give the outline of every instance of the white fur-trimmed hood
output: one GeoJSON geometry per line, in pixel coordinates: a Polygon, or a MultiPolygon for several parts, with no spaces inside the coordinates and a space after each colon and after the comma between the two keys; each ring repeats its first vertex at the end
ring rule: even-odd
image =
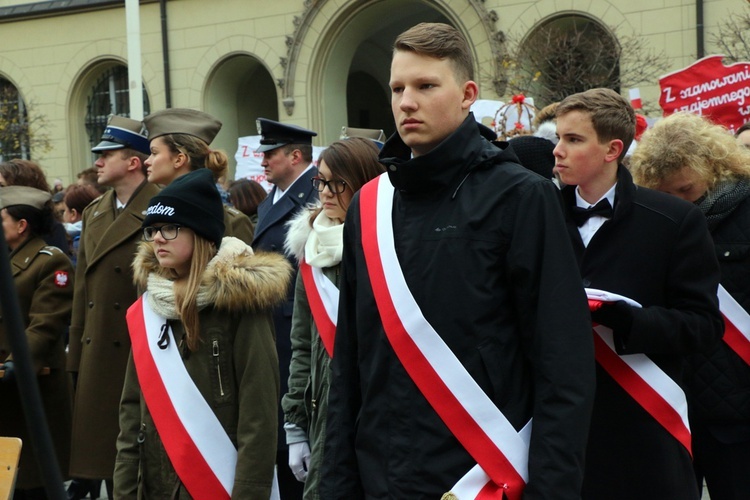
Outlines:
{"type": "Polygon", "coordinates": [[[284,246],[284,250],[287,255],[292,256],[299,262],[302,262],[305,252],[305,246],[312,231],[312,225],[311,216],[316,210],[320,208],[320,205],[310,205],[298,211],[290,221],[286,224],[287,228],[287,233],[284,246]]]}
{"type": "MultiPolygon", "coordinates": [[[[274,308],[286,299],[288,287],[292,274],[292,267],[282,255],[270,252],[253,253],[253,249],[235,237],[224,237],[216,255],[209,263],[203,275],[200,294],[205,294],[212,305],[218,309],[229,311],[255,310],[274,308]]],[[[165,279],[169,277],[168,271],[160,266],[153,250],[153,242],[141,242],[133,262],[134,282],[142,291],[148,289],[149,277],[165,279]]]]}

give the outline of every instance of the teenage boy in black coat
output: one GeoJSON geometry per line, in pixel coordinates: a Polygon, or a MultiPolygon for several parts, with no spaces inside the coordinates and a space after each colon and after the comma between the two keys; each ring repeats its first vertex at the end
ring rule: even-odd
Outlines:
{"type": "Polygon", "coordinates": [[[415,500],[446,498],[476,498],[460,489],[460,480],[479,462],[491,476],[478,482],[496,492],[494,498],[580,500],[586,434],[594,390],[593,344],[586,300],[575,269],[575,260],[565,232],[558,191],[551,182],[521,167],[511,149],[500,149],[483,138],[469,108],[478,95],[468,43],[454,27],[438,23],[422,23],[401,34],[396,40],[391,69],[392,108],[398,132],[385,143],[380,156],[389,173],[364,186],[352,200],[345,223],[340,302],[332,369],[324,460],[319,498],[333,500],[397,498],[415,500]],[[419,338],[429,337],[430,354],[445,346],[432,366],[440,380],[414,364],[420,355],[404,355],[395,323],[402,321],[407,314],[406,329],[419,338]],[[501,449],[506,457],[521,448],[509,445],[533,416],[526,453],[516,464],[527,473],[524,485],[513,482],[512,470],[497,471],[502,460],[493,450],[501,449]],[[476,395],[484,416],[502,413],[513,431],[490,443],[480,438],[503,427],[501,418],[475,426],[461,411],[467,394],[476,395]],[[397,280],[385,286],[375,267],[392,250],[398,255],[385,269],[390,277],[402,271],[404,287],[397,280]],[[379,255],[373,255],[369,229],[379,221],[393,230],[393,240],[378,238],[379,255]],[[431,400],[432,390],[452,375],[467,374],[449,392],[460,402],[454,405],[444,392],[431,400]],[[390,192],[394,197],[373,208],[371,191],[390,192]],[[394,313],[380,299],[390,293],[403,308],[394,313]],[[450,374],[438,371],[450,365],[450,374]]]}
{"type": "MultiPolygon", "coordinates": [[[[584,286],[622,295],[640,303],[640,309],[621,300],[606,303],[592,315],[593,322],[612,329],[614,347],[617,355],[642,354],[670,379],[679,384],[684,355],[710,347],[721,338],[723,327],[716,296],[719,277],[718,265],[704,218],[695,206],[673,197],[634,185],[630,173],[618,163],[632,141],[635,130],[634,111],[625,99],[610,89],[594,89],[567,97],[557,109],[557,132],[560,140],[554,151],[556,162],[554,171],[566,186],[563,190],[568,229],[577,258],[584,286]],[[584,215],[584,208],[597,207],[584,215]]],[[[583,499],[698,499],[689,449],[690,438],[680,440],[637,400],[637,392],[626,392],[621,380],[604,367],[597,344],[597,389],[586,457],[583,492],[583,499]]]]}

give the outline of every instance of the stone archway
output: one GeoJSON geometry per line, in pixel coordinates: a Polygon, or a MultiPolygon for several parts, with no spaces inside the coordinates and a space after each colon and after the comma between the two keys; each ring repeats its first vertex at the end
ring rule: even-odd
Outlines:
{"type": "Polygon", "coordinates": [[[220,149],[226,152],[230,159],[230,178],[233,178],[235,164],[233,160],[237,147],[237,138],[250,135],[257,135],[256,118],[263,117],[278,120],[278,113],[276,88],[272,76],[266,68],[257,58],[245,53],[235,53],[227,56],[215,65],[207,80],[203,98],[205,111],[215,116],[222,121],[222,129],[210,146],[214,149],[220,149]]]}
{"type": "Polygon", "coordinates": [[[285,104],[293,119],[307,124],[319,133],[317,144],[327,144],[339,137],[342,126],[346,125],[393,130],[390,108],[388,84],[392,42],[399,33],[419,22],[445,22],[451,24],[464,33],[473,49],[479,83],[491,97],[496,97],[491,84],[495,74],[498,41],[494,37],[495,14],[484,9],[480,2],[449,0],[427,2],[420,0],[384,0],[368,2],[350,0],[343,6],[330,2],[318,2],[315,9],[305,12],[302,18],[295,19],[297,30],[294,37],[287,39],[290,50],[289,57],[283,61],[286,69],[282,86],[285,104]],[[349,82],[362,88],[349,88],[349,82]]]}
{"type": "MultiPolygon", "coordinates": [[[[129,115],[128,80],[121,75],[127,75],[127,63],[123,60],[115,58],[103,58],[93,62],[78,75],[72,89],[69,100],[68,128],[71,145],[71,153],[70,170],[71,178],[75,179],[77,173],[92,166],[97,156],[89,150],[96,142],[105,126],[108,114],[129,115]],[[95,104],[98,100],[109,101],[118,105],[113,108],[107,102],[95,104]],[[109,80],[114,79],[120,83],[115,85],[112,81],[103,82],[102,79],[109,80]],[[120,74],[119,79],[114,73],[120,74]],[[97,116],[92,118],[92,113],[97,116]],[[97,93],[96,97],[91,93],[97,93]]],[[[144,87],[144,110],[150,111],[150,99],[144,87]]]]}

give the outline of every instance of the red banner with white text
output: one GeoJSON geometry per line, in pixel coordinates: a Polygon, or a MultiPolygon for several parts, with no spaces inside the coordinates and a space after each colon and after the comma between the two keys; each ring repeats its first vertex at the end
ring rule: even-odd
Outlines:
{"type": "Polygon", "coordinates": [[[659,79],[661,94],[659,102],[666,116],[679,111],[686,111],[705,116],[715,123],[723,125],[733,131],[750,119],[750,62],[741,62],[730,65],[723,65],[723,55],[712,55],[701,59],[686,68],[667,74],[659,79]]]}

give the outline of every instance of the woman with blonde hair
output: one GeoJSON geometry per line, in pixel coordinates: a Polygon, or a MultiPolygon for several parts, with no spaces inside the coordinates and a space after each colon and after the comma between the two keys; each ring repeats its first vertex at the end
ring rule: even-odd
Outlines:
{"type": "Polygon", "coordinates": [[[295,291],[291,333],[292,357],[290,365],[289,391],[282,399],[285,421],[284,428],[289,449],[289,467],[298,481],[305,482],[304,495],[305,500],[318,499],[319,469],[322,464],[330,371],[329,367],[333,351],[333,338],[336,318],[328,315],[338,304],[337,298],[340,276],[340,264],[342,256],[344,219],[351,199],[363,185],[383,172],[385,168],[378,161],[378,148],[373,140],[361,138],[350,138],[334,142],[321,153],[318,164],[318,175],[311,180],[320,195],[320,204],[301,211],[289,224],[285,249],[301,263],[295,291]]]}
{"type": "MultiPolygon", "coordinates": [[[[214,117],[204,112],[185,108],[172,108],[152,113],[144,118],[144,123],[147,128],[151,154],[144,163],[146,167],[149,182],[166,186],[178,178],[190,172],[204,168],[211,172],[216,182],[227,173],[228,158],[225,152],[210,148],[211,143],[221,129],[222,123],[214,117]]],[[[224,219],[227,236],[234,236],[248,244],[252,243],[254,231],[253,226],[249,218],[237,209],[224,207],[224,219]]]]}
{"type": "Polygon", "coordinates": [[[133,263],[135,283],[147,292],[128,309],[127,318],[132,347],[120,406],[120,429],[114,475],[114,498],[211,498],[266,499],[270,497],[275,465],[279,376],[271,309],[284,300],[292,269],[282,254],[254,254],[252,248],[235,237],[221,237],[224,233],[222,200],[210,172],[201,168],[174,181],[151,200],[143,224],[143,239],[133,263]]]}
{"type": "MultiPolygon", "coordinates": [[[[720,306],[726,316],[728,304],[732,303],[744,314],[750,310],[750,150],[744,147],[724,128],[694,114],[676,113],[658,122],[644,134],[631,159],[631,170],[636,183],[672,194],[697,205],[706,217],[721,268],[720,306]]],[[[712,500],[745,499],[750,489],[750,365],[750,357],[742,347],[743,336],[736,337],[728,327],[723,339],[709,351],[691,356],[686,372],[694,464],[700,488],[704,477],[712,500]]]]}

